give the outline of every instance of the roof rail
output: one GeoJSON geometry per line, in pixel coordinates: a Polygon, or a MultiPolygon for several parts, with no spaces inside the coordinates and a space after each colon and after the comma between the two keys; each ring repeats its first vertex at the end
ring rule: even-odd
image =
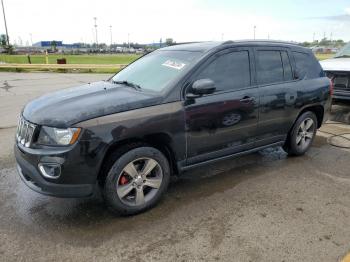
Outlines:
{"type": "Polygon", "coordinates": [[[259,39],[255,40],[249,39],[245,40],[238,40],[234,41],[230,40],[223,42],[222,45],[229,44],[237,43],[242,42],[261,42],[270,43],[274,43],[279,44],[277,43],[283,44],[298,45],[300,46],[301,44],[299,43],[286,41],[278,40],[273,40],[259,39]]]}

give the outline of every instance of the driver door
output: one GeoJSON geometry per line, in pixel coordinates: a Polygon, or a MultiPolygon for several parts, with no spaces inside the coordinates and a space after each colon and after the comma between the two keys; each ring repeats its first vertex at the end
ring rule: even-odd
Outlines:
{"type": "MultiPolygon", "coordinates": [[[[210,79],[215,82],[216,91],[212,94],[207,95],[187,100],[185,104],[186,131],[187,143],[187,164],[190,165],[200,162],[232,154],[253,148],[257,133],[258,113],[259,93],[253,79],[254,66],[252,56],[252,50],[249,48],[235,48],[225,50],[215,54],[204,63],[190,81],[192,83],[197,80],[202,79],[210,79]]],[[[186,91],[190,92],[191,88],[186,91]]]]}

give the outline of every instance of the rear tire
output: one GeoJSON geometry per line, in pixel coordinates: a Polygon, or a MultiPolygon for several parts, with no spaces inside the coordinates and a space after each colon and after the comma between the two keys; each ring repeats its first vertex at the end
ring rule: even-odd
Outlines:
{"type": "Polygon", "coordinates": [[[170,168],[167,158],[158,150],[152,147],[145,146],[132,149],[119,157],[110,168],[107,173],[103,189],[103,195],[109,209],[114,213],[121,215],[133,215],[144,211],[151,208],[156,205],[164,194],[168,186],[170,179],[170,168]]]}
{"type": "Polygon", "coordinates": [[[294,124],[292,129],[290,132],[283,148],[289,155],[295,156],[299,156],[305,154],[309,150],[316,135],[317,127],[318,126],[317,121],[317,117],[312,111],[308,111],[299,116],[299,117],[294,124]]]}

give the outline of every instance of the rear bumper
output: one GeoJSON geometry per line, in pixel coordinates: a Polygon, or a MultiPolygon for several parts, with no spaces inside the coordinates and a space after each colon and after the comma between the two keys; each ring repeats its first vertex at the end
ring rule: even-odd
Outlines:
{"type": "Polygon", "coordinates": [[[37,192],[46,195],[58,197],[86,197],[92,195],[95,189],[95,185],[91,184],[60,184],[52,182],[45,180],[35,165],[26,160],[23,151],[22,153],[16,144],[14,150],[17,163],[17,170],[22,180],[28,187],[37,192]]]}

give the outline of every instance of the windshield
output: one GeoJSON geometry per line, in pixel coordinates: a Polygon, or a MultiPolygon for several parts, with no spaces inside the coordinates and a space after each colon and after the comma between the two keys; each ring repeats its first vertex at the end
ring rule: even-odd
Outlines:
{"type": "Polygon", "coordinates": [[[142,89],[145,89],[158,92],[165,90],[167,86],[176,80],[190,69],[190,66],[194,64],[200,56],[202,52],[178,51],[164,51],[160,50],[151,53],[143,57],[131,64],[115,75],[112,79],[113,82],[117,82],[126,81],[138,86],[142,89]]]}
{"type": "Polygon", "coordinates": [[[334,57],[336,58],[337,57],[350,57],[350,43],[349,43],[343,47],[334,57]]]}

